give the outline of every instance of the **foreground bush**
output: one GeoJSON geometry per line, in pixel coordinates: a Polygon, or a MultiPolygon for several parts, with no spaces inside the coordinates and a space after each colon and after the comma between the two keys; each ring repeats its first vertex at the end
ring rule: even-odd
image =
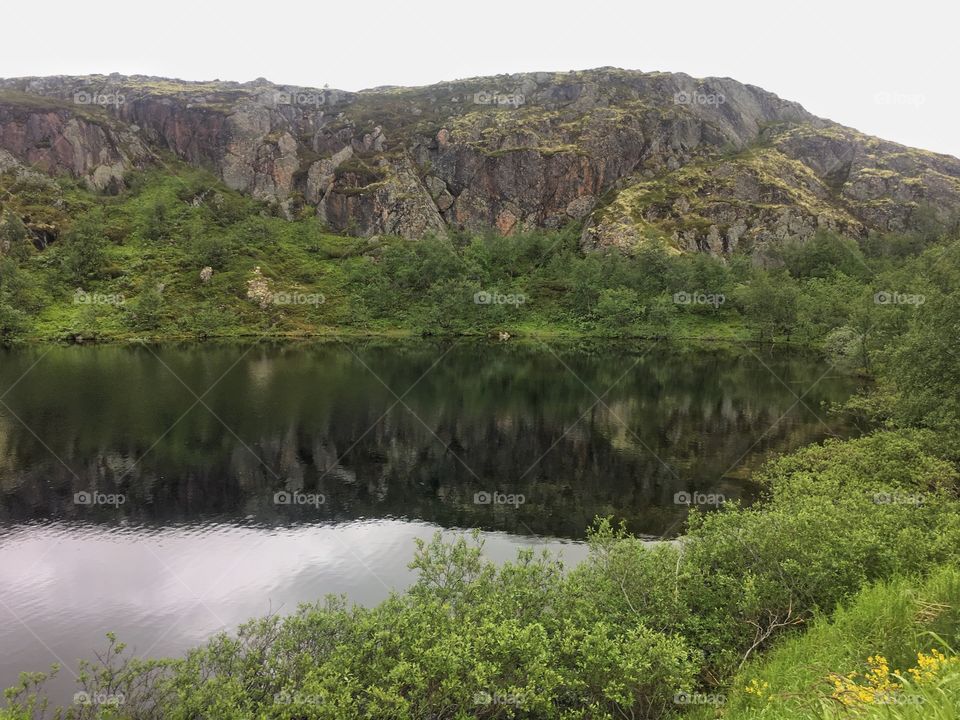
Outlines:
{"type": "Polygon", "coordinates": [[[934,435],[910,431],[880,433],[860,439],[811,447],[768,465],[760,477],[768,487],[767,497],[753,509],[734,509],[692,517],[688,533],[678,545],[653,547],[602,524],[593,532],[594,558],[573,572],[571,582],[579,586],[578,601],[617,623],[641,622],[658,631],[680,635],[705,655],[704,682],[718,683],[784,632],[801,628],[818,612],[829,611],[870,582],[898,574],[921,571],[960,557],[960,518],[956,501],[957,474],[953,465],[930,454],[934,435]]]}
{"type": "MultiPolygon", "coordinates": [[[[271,617],[248,623],[234,636],[219,636],[181,661],[145,663],[122,659],[123,646],[114,646],[109,655],[119,660],[115,669],[100,668],[83,688],[91,698],[123,698],[117,706],[71,708],[67,718],[334,718],[485,718],[504,717],[567,718],[666,717],[672,709],[675,693],[692,690],[697,667],[685,642],[634,623],[616,625],[572,602],[557,561],[527,552],[499,569],[481,557],[481,547],[461,539],[449,545],[438,539],[420,546],[414,564],[422,575],[407,594],[395,596],[373,609],[347,608],[339,599],[302,607],[290,618],[271,617]]],[[[29,687],[20,696],[28,703],[29,687]]]]}

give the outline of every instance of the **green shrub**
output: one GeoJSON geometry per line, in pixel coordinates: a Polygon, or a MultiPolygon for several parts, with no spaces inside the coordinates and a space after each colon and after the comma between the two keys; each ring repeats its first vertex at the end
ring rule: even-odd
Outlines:
{"type": "Polygon", "coordinates": [[[70,280],[75,283],[80,283],[97,278],[106,262],[106,249],[107,242],[103,232],[104,216],[100,209],[95,209],[81,216],[64,238],[61,257],[63,268],[70,280]]]}
{"type": "Polygon", "coordinates": [[[847,442],[829,442],[786,457],[767,466],[760,478],[769,488],[765,501],[749,510],[730,507],[721,512],[692,515],[686,536],[674,547],[649,547],[602,522],[592,531],[592,559],[575,570],[571,579],[580,587],[579,597],[585,606],[600,608],[604,617],[617,624],[640,622],[651,628],[684,637],[690,646],[703,652],[710,678],[722,678],[784,633],[800,628],[818,613],[831,610],[869,582],[935,566],[960,556],[960,517],[956,505],[957,469],[930,453],[931,434],[886,432],[847,442]]]}

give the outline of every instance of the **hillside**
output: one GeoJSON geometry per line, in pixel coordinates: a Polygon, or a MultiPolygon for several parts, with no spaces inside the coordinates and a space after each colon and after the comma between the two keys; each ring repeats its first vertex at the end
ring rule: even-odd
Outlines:
{"type": "MultiPolygon", "coordinates": [[[[735,80],[604,68],[571,73],[533,73],[469,79],[416,88],[379,88],[356,93],[279,85],[261,79],[251,82],[191,82],[139,76],[44,77],[0,80],[0,173],[9,178],[69,175],[98,193],[117,194],[129,183],[130,171],[166,167],[175,160],[208,170],[228,187],[275,206],[277,213],[292,219],[315,215],[331,232],[360,236],[395,235],[409,238],[494,228],[502,234],[579,224],[583,249],[615,246],[630,250],[651,239],[676,250],[728,254],[740,249],[756,252],[788,240],[807,240],[820,228],[863,240],[869,233],[911,230],[931,214],[946,221],[960,205],[960,160],[883,141],[811,115],[797,104],[735,80]]],[[[62,230],[59,218],[31,216],[14,192],[4,199],[42,244],[55,240],[62,230]]]]}

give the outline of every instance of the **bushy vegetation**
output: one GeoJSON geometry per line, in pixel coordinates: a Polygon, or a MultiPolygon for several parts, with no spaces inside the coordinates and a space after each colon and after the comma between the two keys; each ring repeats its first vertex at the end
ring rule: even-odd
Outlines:
{"type": "Polygon", "coordinates": [[[805,243],[769,249],[758,264],[745,255],[722,260],[699,254],[678,254],[653,242],[630,254],[580,251],[578,226],[503,237],[491,233],[405,241],[394,237],[354,238],[331,234],[310,214],[286,220],[276,208],[231,191],[201,170],[182,168],[175,173],[143,172],[130,177],[129,188],[116,197],[98,197],[62,181],[58,196],[48,185],[0,184],[13,192],[0,210],[0,333],[9,338],[106,340],[132,338],[202,338],[214,336],[302,336],[333,333],[482,334],[490,333],[591,335],[607,337],[696,337],[794,341],[824,346],[837,357],[866,368],[885,339],[901,331],[917,305],[900,301],[900,296],[936,296],[944,280],[956,279],[955,249],[933,225],[924,233],[872,237],[860,243],[824,232],[805,243]],[[247,290],[258,267],[269,301],[253,302],[247,290]],[[878,306],[877,293],[889,294],[894,301],[878,306]]]}

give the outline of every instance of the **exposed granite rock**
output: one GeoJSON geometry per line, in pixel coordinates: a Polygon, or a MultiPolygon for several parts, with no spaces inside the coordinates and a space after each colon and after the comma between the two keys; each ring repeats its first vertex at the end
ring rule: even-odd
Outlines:
{"type": "Polygon", "coordinates": [[[532,73],[468,79],[418,88],[378,88],[358,93],[277,85],[261,79],[248,83],[197,83],[140,76],[49,77],[0,80],[0,147],[22,167],[34,166],[47,173],[69,172],[97,189],[117,188],[126,169],[159,159],[158,149],[215,172],[227,185],[289,209],[292,203],[307,203],[332,229],[364,235],[393,233],[412,238],[446,232],[447,227],[505,233],[582,221],[584,248],[619,247],[627,250],[644,241],[666,242],[678,250],[722,254],[810,236],[822,227],[860,237],[869,231],[909,228],[919,207],[929,206],[944,219],[960,206],[960,160],[916,150],[866,136],[807,113],[802,107],[758,88],[729,79],[605,69],[569,73],[532,73]]]}
{"type": "Polygon", "coordinates": [[[144,162],[148,156],[147,149],[133,132],[121,124],[75,112],[73,108],[64,104],[52,103],[36,106],[29,97],[6,97],[6,102],[0,103],[0,147],[5,153],[4,165],[12,167],[10,157],[20,165],[51,175],[67,173],[81,179],[94,190],[115,192],[123,186],[123,176],[128,168],[144,162]]]}
{"type": "Polygon", "coordinates": [[[355,232],[362,235],[391,234],[406,237],[422,237],[429,234],[446,237],[446,227],[438,211],[409,158],[401,157],[392,161],[380,160],[375,168],[381,173],[380,178],[367,184],[361,175],[354,171],[345,171],[323,196],[318,207],[318,215],[334,230],[355,232]]]}
{"type": "Polygon", "coordinates": [[[348,145],[328,158],[317,161],[310,165],[307,176],[306,197],[307,201],[315,205],[320,203],[326,195],[334,186],[336,178],[336,170],[345,162],[353,156],[353,148],[348,145]]]}

